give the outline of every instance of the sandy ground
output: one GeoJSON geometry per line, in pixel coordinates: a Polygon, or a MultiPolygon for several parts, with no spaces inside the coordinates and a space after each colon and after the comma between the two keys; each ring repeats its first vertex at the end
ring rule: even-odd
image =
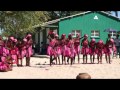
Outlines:
{"type": "MultiPolygon", "coordinates": [[[[50,67],[48,64],[49,64],[49,58],[42,58],[32,57],[31,60],[31,67],[26,67],[25,64],[25,59],[23,60],[24,64],[23,63],[24,67],[18,67],[14,65],[13,70],[14,71],[4,72],[0,72],[0,79],[75,79],[79,72],[80,73],[89,73],[91,75],[92,79],[120,79],[120,60],[119,58],[115,59],[117,58],[112,59],[112,64],[108,64],[106,63],[104,57],[103,60],[103,64],[82,64],[82,57],[81,60],[80,58],[81,62],[80,64],[77,64],[77,57],[76,60],[76,64],[72,65],[73,66],[67,65],[54,65],[50,67]],[[40,63],[40,65],[35,65],[39,63],[40,63]]],[[[95,62],[97,63],[97,61],[95,58],[95,62]]],[[[88,61],[89,62],[90,62],[89,58],[88,61]]]]}

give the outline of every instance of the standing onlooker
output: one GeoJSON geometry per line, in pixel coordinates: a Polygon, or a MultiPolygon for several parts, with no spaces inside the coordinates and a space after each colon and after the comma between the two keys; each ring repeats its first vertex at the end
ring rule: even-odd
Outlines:
{"type": "Polygon", "coordinates": [[[119,53],[119,59],[120,57],[120,42],[119,35],[117,33],[116,38],[114,41],[115,41],[115,45],[117,50],[117,56],[119,53]]]}

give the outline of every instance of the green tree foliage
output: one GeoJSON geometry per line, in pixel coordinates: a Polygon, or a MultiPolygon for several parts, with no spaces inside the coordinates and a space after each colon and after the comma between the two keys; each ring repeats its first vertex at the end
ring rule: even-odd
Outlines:
{"type": "Polygon", "coordinates": [[[3,35],[8,35],[6,36],[13,35],[16,37],[22,37],[28,32],[32,33],[36,30],[32,27],[38,24],[41,24],[47,21],[48,21],[49,17],[49,14],[45,11],[0,11],[0,27],[3,31],[3,35]]]}

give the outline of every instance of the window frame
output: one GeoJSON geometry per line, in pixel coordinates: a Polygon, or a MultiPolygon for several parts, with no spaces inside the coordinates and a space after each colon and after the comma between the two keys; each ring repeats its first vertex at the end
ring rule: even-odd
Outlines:
{"type": "Polygon", "coordinates": [[[111,34],[111,38],[116,38],[116,34],[115,36],[113,35],[118,33],[114,31],[110,31],[109,34],[111,34]]]}
{"type": "Polygon", "coordinates": [[[100,30],[93,30],[91,30],[91,38],[100,38],[100,30]],[[94,31],[93,33],[94,35],[93,37],[92,35],[92,31],[93,31],[94,31]],[[99,36],[96,36],[96,34],[99,34],[99,36]],[[98,31],[98,33],[95,33],[95,32],[96,31],[98,31]]]}
{"type": "Polygon", "coordinates": [[[75,38],[77,34],[77,31],[79,31],[80,36],[81,38],[82,32],[81,34],[81,30],[76,30],[72,30],[72,34],[75,34],[71,37],[75,38]]]}

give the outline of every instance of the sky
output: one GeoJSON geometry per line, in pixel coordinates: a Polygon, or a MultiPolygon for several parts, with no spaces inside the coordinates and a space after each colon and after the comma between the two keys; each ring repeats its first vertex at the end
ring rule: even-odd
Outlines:
{"type": "MultiPolygon", "coordinates": [[[[120,11],[118,11],[118,16],[120,19],[120,11]]],[[[115,15],[115,14],[112,10],[112,15],[116,16],[115,15]]]]}

